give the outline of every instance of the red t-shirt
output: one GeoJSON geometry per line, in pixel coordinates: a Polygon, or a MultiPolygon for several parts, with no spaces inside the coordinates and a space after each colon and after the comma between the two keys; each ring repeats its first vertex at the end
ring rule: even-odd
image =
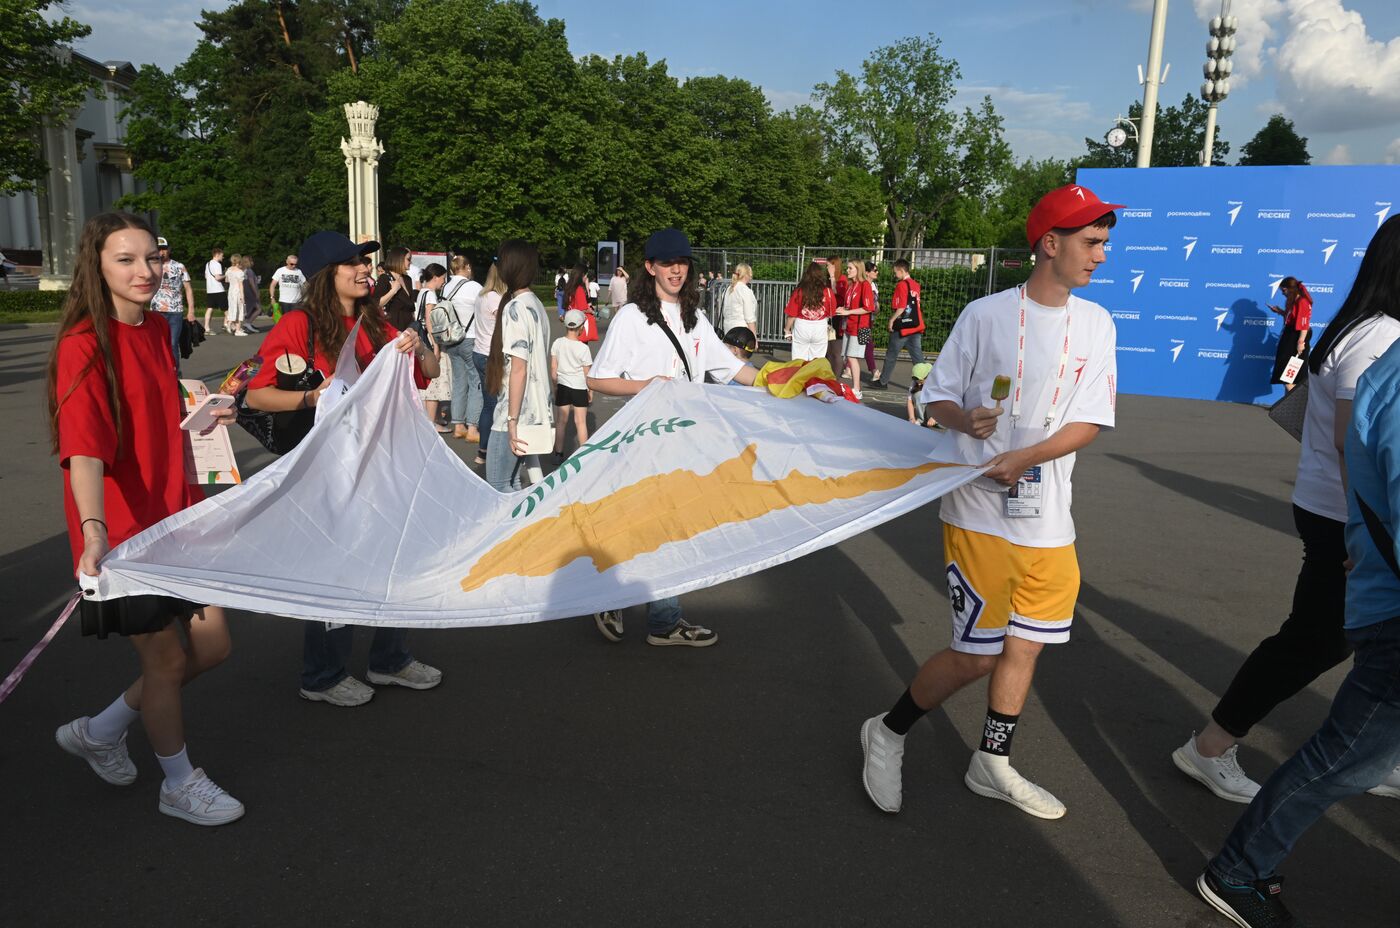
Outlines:
{"type": "Polygon", "coordinates": [[[814,321],[820,321],[831,318],[835,314],[836,304],[836,299],[830,288],[824,288],[822,307],[817,309],[804,306],[802,292],[800,288],[795,288],[784,310],[786,316],[814,321]]]}
{"type": "Polygon", "coordinates": [[[1302,332],[1310,330],[1310,319],[1312,307],[1312,300],[1306,296],[1299,296],[1288,308],[1285,318],[1285,325],[1291,327],[1296,331],[1302,332]]]}
{"type": "Polygon", "coordinates": [[[857,335],[860,330],[869,328],[875,307],[875,302],[873,289],[869,281],[862,281],[847,285],[845,293],[846,300],[843,304],[844,308],[867,308],[867,313],[844,317],[843,333],[847,335],[857,335]]]}
{"type": "MultiPolygon", "coordinates": [[[[305,358],[310,320],[306,311],[285,313],[282,318],[266,335],[257,353],[264,360],[261,368],[248,384],[250,390],[276,385],[275,359],[287,353],[305,358]]],[[[362,327],[358,334],[355,351],[357,361],[363,370],[372,362],[376,353],[368,334],[362,327]]],[[[323,347],[317,343],[311,365],[328,379],[334,374],[336,360],[323,355],[323,347]]],[[[414,372],[415,382],[419,389],[425,389],[428,382],[415,358],[414,372]]],[[[386,321],[384,325],[386,344],[397,338],[400,332],[386,321]]],[[[347,332],[354,327],[357,316],[342,317],[347,332]]]]}
{"type": "Polygon", "coordinates": [[[911,295],[920,293],[920,284],[910,276],[897,282],[891,298],[891,310],[903,310],[909,305],[911,295]]]}
{"type": "Polygon", "coordinates": [[[571,296],[568,308],[586,311],[590,311],[590,305],[588,300],[587,287],[583,284],[579,284],[575,289],[571,296]]]}
{"type": "Polygon", "coordinates": [[[159,313],[144,312],[142,325],[130,326],[111,319],[108,327],[123,430],[119,446],[115,417],[108,398],[105,366],[89,321],[78,324],[60,340],[57,352],[57,375],[59,459],[63,472],[65,514],[75,568],[84,548],[78,510],[72,490],[68,463],[73,456],[93,457],[103,461],[103,506],[109,544],[113,548],[149,527],[204,498],[202,490],[186,484],[183,443],[179,428],[182,407],[171,348],[169,326],[159,313]],[[82,373],[90,358],[95,358],[92,368],[82,373]]]}

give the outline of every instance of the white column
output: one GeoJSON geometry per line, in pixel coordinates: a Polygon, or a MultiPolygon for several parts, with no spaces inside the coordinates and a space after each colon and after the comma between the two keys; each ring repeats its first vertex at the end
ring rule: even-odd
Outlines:
{"type": "Polygon", "coordinates": [[[1155,0],[1153,11],[1142,115],[1139,130],[1139,144],[1137,153],[1136,166],[1140,168],[1150,167],[1160,80],[1160,73],[1168,0],[1155,0]]]}
{"type": "Polygon", "coordinates": [[[340,140],[347,170],[348,225],[350,237],[355,241],[368,240],[379,241],[378,184],[377,167],[385,148],[373,135],[379,111],[377,107],[363,100],[344,106],[351,138],[340,140]]]}
{"type": "Polygon", "coordinates": [[[40,283],[41,289],[66,289],[70,284],[75,260],[82,213],[82,180],[79,167],[74,122],[64,119],[57,122],[46,119],[41,129],[42,152],[48,167],[48,172],[40,197],[40,222],[43,256],[43,270],[40,283]]]}

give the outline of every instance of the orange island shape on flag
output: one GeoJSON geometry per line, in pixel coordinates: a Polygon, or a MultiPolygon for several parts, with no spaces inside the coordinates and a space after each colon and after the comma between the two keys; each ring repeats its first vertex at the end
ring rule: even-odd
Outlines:
{"type": "Polygon", "coordinates": [[[795,471],[779,480],[767,481],[754,478],[757,447],[752,444],[705,475],[684,469],[648,476],[599,500],[568,504],[556,515],[533,521],[487,551],[460,583],[464,592],[470,592],[501,576],[546,576],[585,555],[600,573],[668,543],[684,541],[725,524],[748,521],[787,507],[823,503],[896,488],[921,474],[954,465],[932,462],[913,467],[859,470],[833,477],[814,477],[795,471]]]}

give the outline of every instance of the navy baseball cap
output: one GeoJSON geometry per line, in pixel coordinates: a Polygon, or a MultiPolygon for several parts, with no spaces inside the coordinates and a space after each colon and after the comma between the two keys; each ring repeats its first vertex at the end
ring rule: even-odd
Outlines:
{"type": "Polygon", "coordinates": [[[668,260],[692,257],[691,245],[687,236],[681,230],[674,228],[666,228],[653,233],[647,241],[645,248],[645,259],[650,260],[668,260]]]}
{"type": "Polygon", "coordinates": [[[372,241],[356,244],[346,235],[333,231],[319,231],[306,238],[298,249],[297,256],[301,271],[309,278],[327,266],[340,263],[377,252],[380,248],[380,242],[372,241]]]}

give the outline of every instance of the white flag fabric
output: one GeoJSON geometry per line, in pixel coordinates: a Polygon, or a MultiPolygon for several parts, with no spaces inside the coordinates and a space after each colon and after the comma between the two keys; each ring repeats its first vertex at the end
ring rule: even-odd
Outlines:
{"type": "Polygon", "coordinates": [[[243,483],[168,518],[110,552],[97,579],[84,581],[98,599],[150,593],[275,615],[350,624],[428,627],[495,625],[544,620],[639,604],[741,577],[833,544],[904,513],[974,479],[984,469],[960,460],[955,440],[855,404],[777,398],[760,389],[663,381],[649,384],[553,473],[536,486],[510,494],[496,493],[454,454],[426,419],[410,378],[411,359],[388,346],[320,415],[301,445],[243,483]]]}

